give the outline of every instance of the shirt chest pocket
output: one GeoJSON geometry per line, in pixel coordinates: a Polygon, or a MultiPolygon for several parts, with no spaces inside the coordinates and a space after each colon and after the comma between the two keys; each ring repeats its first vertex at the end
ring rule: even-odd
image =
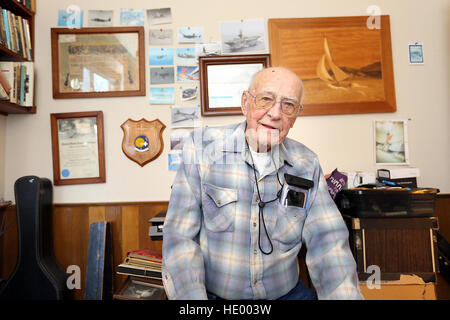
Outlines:
{"type": "Polygon", "coordinates": [[[302,231],[306,216],[306,210],[303,208],[295,207],[291,206],[285,207],[279,204],[278,205],[277,220],[272,237],[276,242],[281,251],[288,251],[300,242],[302,237],[302,231]]]}
{"type": "Polygon", "coordinates": [[[202,200],[202,204],[205,226],[209,231],[216,232],[234,231],[234,221],[236,208],[236,204],[238,197],[237,189],[233,189],[218,187],[211,184],[203,184],[202,200]]]}

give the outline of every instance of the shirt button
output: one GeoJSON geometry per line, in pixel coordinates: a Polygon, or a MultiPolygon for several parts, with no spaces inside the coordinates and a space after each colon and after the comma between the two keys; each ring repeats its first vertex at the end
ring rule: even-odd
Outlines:
{"type": "Polygon", "coordinates": [[[257,225],[257,223],[255,222],[253,222],[253,227],[256,227],[257,225]]]}
{"type": "Polygon", "coordinates": [[[218,200],[217,203],[219,205],[221,205],[221,200],[218,200]]]}
{"type": "Polygon", "coordinates": [[[257,254],[257,250],[255,248],[254,250],[254,254],[256,255],[257,254]]]}

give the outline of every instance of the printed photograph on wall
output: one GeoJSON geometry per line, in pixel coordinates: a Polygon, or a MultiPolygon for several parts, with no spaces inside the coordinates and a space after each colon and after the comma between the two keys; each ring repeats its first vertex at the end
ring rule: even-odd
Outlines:
{"type": "Polygon", "coordinates": [[[91,27],[108,27],[113,25],[113,10],[88,10],[88,26],[91,27]]]}
{"type": "Polygon", "coordinates": [[[259,19],[255,20],[246,20],[222,22],[220,26],[223,53],[239,53],[259,51],[263,51],[266,49],[265,42],[265,28],[263,19],[259,19]]]}
{"type": "Polygon", "coordinates": [[[172,107],[171,110],[171,124],[172,128],[200,127],[201,123],[200,112],[200,107],[172,107]]]}
{"type": "Polygon", "coordinates": [[[154,48],[156,49],[151,48],[150,50],[149,48],[149,64],[152,65],[173,65],[174,60],[173,57],[174,53],[174,49],[172,48],[154,48]]]}
{"type": "Polygon", "coordinates": [[[150,83],[153,84],[169,84],[174,83],[174,68],[172,67],[151,67],[150,70],[150,83]]]}
{"type": "Polygon", "coordinates": [[[147,14],[148,24],[151,25],[163,24],[172,23],[172,21],[171,8],[161,8],[157,9],[151,9],[147,10],[147,14]]]}
{"type": "Polygon", "coordinates": [[[137,26],[142,26],[144,25],[145,17],[145,10],[143,9],[132,9],[122,8],[120,11],[120,25],[137,26]]]}
{"type": "Polygon", "coordinates": [[[202,43],[203,41],[203,28],[199,27],[185,27],[183,28],[179,28],[178,31],[178,42],[181,43],[202,43]]]}
{"type": "Polygon", "coordinates": [[[374,120],[375,154],[375,161],[377,165],[400,165],[409,164],[408,140],[407,137],[407,122],[404,120],[374,120]]]}
{"type": "Polygon", "coordinates": [[[149,45],[172,45],[173,43],[173,30],[171,29],[150,29],[149,32],[149,45]]]}

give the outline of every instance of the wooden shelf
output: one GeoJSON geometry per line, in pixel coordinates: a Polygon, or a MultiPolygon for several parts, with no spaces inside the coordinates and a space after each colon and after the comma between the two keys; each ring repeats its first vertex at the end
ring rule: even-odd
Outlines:
{"type": "Polygon", "coordinates": [[[0,114],[4,115],[13,114],[35,114],[36,112],[36,106],[30,107],[24,107],[8,101],[2,100],[0,100],[0,114]]]}
{"type": "Polygon", "coordinates": [[[0,5],[2,9],[6,9],[15,13],[23,17],[24,18],[30,18],[34,17],[35,13],[30,10],[20,3],[14,0],[2,0],[4,1],[0,1],[0,5]]]}
{"type": "MultiPolygon", "coordinates": [[[[31,61],[34,61],[34,21],[35,13],[20,3],[15,0],[0,0],[0,7],[9,11],[29,21],[30,30],[32,53],[31,52],[32,59],[31,61]]],[[[30,107],[24,107],[14,103],[4,100],[0,100],[0,115],[17,114],[36,114],[36,106],[30,107]]],[[[13,51],[2,45],[0,45],[0,61],[4,61],[25,62],[30,61],[19,54],[13,51]]]]}

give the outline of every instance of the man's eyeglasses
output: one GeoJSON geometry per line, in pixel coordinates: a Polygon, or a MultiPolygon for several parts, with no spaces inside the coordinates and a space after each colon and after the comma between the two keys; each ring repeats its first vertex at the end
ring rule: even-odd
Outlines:
{"type": "MultiPolygon", "coordinates": [[[[248,91],[246,92],[255,99],[255,105],[257,109],[270,109],[275,105],[277,101],[277,97],[269,93],[260,93],[254,96],[248,91]]],[[[300,103],[294,100],[288,98],[284,98],[280,100],[281,112],[288,116],[295,116],[304,109],[303,108],[300,103]]]]}

